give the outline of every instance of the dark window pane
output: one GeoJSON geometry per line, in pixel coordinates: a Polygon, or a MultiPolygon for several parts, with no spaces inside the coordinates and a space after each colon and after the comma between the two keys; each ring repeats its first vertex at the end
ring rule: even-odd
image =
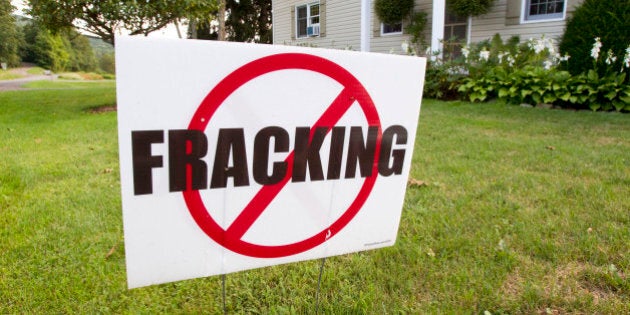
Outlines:
{"type": "Polygon", "coordinates": [[[565,0],[529,0],[529,5],[528,16],[543,15],[547,15],[562,14],[564,10],[565,0]]]}
{"type": "Polygon", "coordinates": [[[402,23],[398,23],[392,24],[383,23],[383,34],[392,33],[398,33],[402,32],[402,23]]]}
{"type": "Polygon", "coordinates": [[[453,28],[453,35],[456,39],[461,40],[465,39],[467,34],[467,26],[465,25],[455,25],[453,28]]]}
{"type": "Polygon", "coordinates": [[[306,6],[302,6],[297,8],[297,18],[299,19],[308,17],[307,16],[307,10],[306,6]]]}
{"type": "Polygon", "coordinates": [[[307,23],[306,19],[302,19],[297,21],[297,30],[298,36],[306,36],[307,34],[307,23]]]}

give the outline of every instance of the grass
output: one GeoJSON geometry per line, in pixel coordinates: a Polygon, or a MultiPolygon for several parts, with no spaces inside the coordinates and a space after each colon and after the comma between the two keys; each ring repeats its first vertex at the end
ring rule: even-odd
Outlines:
{"type": "Polygon", "coordinates": [[[65,72],[67,73],[63,73],[59,74],[59,79],[66,80],[103,80],[104,76],[96,73],[90,72],[65,72]]]}
{"type": "Polygon", "coordinates": [[[22,86],[23,88],[34,89],[47,89],[56,90],[79,89],[101,89],[106,88],[115,89],[115,81],[78,81],[74,82],[66,81],[61,81],[43,80],[41,81],[34,81],[26,83],[22,86]]]}
{"type": "Polygon", "coordinates": [[[0,69],[0,80],[10,80],[17,79],[22,77],[20,74],[14,73],[7,70],[4,70],[0,69]]]}
{"type": "MultiPolygon", "coordinates": [[[[320,311],[327,314],[458,313],[593,313],[624,314],[630,313],[630,115],[531,109],[497,104],[446,103],[428,100],[423,103],[411,176],[427,184],[408,188],[397,245],[385,249],[329,258],[322,278],[320,311]]],[[[41,90],[0,92],[0,287],[0,313],[222,313],[221,277],[198,279],[131,290],[126,290],[117,152],[116,113],[91,113],[88,109],[116,102],[112,83],[37,83],[41,90]]],[[[314,313],[319,261],[308,261],[227,275],[227,313],[314,313]]]]}
{"type": "Polygon", "coordinates": [[[32,67],[27,70],[28,75],[29,74],[34,75],[43,75],[45,73],[45,69],[44,69],[40,67],[32,67]]]}

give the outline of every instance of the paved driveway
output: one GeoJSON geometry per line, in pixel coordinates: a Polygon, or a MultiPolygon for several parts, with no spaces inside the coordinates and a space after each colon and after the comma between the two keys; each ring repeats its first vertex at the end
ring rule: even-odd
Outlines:
{"type": "Polygon", "coordinates": [[[21,86],[28,82],[34,81],[49,80],[57,80],[58,76],[53,74],[49,75],[36,75],[28,74],[27,70],[30,68],[16,68],[8,71],[24,76],[18,79],[8,80],[0,80],[0,91],[15,90],[25,89],[21,86]]]}

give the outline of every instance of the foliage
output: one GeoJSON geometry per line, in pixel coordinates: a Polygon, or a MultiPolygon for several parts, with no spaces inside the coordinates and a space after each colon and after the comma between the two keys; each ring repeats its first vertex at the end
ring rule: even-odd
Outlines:
{"type": "Polygon", "coordinates": [[[414,7],[414,0],[375,0],[374,5],[374,9],[378,17],[382,22],[390,24],[398,23],[409,16],[412,12],[414,7]]]}
{"type": "Polygon", "coordinates": [[[34,20],[22,26],[23,42],[20,50],[23,61],[36,63],[39,66],[58,72],[67,70],[72,71],[94,71],[97,66],[97,61],[89,40],[86,36],[80,34],[73,29],[64,29],[54,33],[46,29],[39,23],[34,20]]]}
{"type": "Polygon", "coordinates": [[[272,0],[227,0],[226,3],[227,18],[225,24],[227,32],[227,39],[231,41],[243,42],[272,43],[271,18],[272,0]]]}
{"type": "Polygon", "coordinates": [[[57,72],[65,71],[69,65],[70,59],[70,55],[64,42],[64,38],[59,34],[54,34],[48,31],[42,31],[37,34],[33,48],[35,59],[35,63],[39,66],[57,72]]]}
{"type": "MultiPolygon", "coordinates": [[[[599,37],[603,45],[600,50],[605,53],[610,50],[616,56],[624,56],[625,50],[630,42],[630,0],[584,0],[567,22],[566,29],[560,43],[560,52],[572,56],[565,68],[574,75],[578,75],[596,67],[600,76],[605,74],[605,65],[601,64],[594,66],[591,57],[591,50],[594,37],[599,37]]],[[[622,59],[618,58],[614,63],[613,68],[618,72],[622,66],[622,59]]]]}
{"type": "Polygon", "coordinates": [[[214,26],[212,21],[192,21],[188,23],[187,38],[191,39],[208,40],[218,40],[218,29],[214,26]]]}
{"type": "Polygon", "coordinates": [[[15,19],[12,14],[14,9],[9,0],[0,0],[0,63],[6,63],[10,66],[17,66],[20,62],[20,58],[18,52],[18,48],[20,45],[21,38],[18,32],[15,19]]]}
{"type": "Polygon", "coordinates": [[[115,73],[115,57],[113,53],[108,53],[110,54],[104,54],[100,56],[99,61],[99,68],[106,73],[113,74],[115,73]]]}
{"type": "Polygon", "coordinates": [[[21,27],[21,31],[23,39],[19,49],[21,58],[25,62],[29,62],[34,63],[37,58],[34,46],[37,37],[41,30],[40,24],[35,21],[31,21],[26,23],[21,27]]]}
{"type": "MultiPolygon", "coordinates": [[[[271,0],[226,0],[226,19],[225,24],[227,40],[241,42],[272,43],[271,13],[272,5],[271,0]]],[[[214,22],[206,19],[190,22],[187,34],[188,38],[211,40],[218,40],[218,26],[214,22]]]]}
{"type": "Polygon", "coordinates": [[[509,71],[501,67],[496,67],[492,68],[484,75],[476,79],[467,78],[462,86],[458,90],[466,93],[472,102],[479,101],[485,101],[491,98],[498,98],[508,103],[515,104],[537,104],[544,103],[551,104],[557,102],[558,100],[569,101],[570,95],[566,82],[570,77],[569,72],[561,71],[556,72],[548,71],[541,67],[529,66],[523,68],[519,68],[509,71]]]}
{"type": "Polygon", "coordinates": [[[456,61],[444,61],[436,60],[434,61],[428,60],[425,76],[424,91],[423,93],[424,97],[433,98],[443,100],[453,100],[461,98],[458,89],[458,88],[466,77],[466,70],[462,62],[456,61]]]}
{"type": "Polygon", "coordinates": [[[630,85],[626,79],[626,73],[621,73],[611,72],[602,77],[595,70],[591,69],[585,74],[581,74],[573,78],[568,85],[571,93],[570,102],[574,104],[585,104],[592,110],[599,110],[608,111],[613,110],[630,112],[630,85]]]}
{"type": "MultiPolygon", "coordinates": [[[[490,41],[486,41],[471,47],[464,47],[462,51],[466,59],[464,66],[468,74],[456,90],[472,102],[481,102],[496,98],[511,104],[548,104],[556,106],[583,109],[630,112],[630,86],[626,76],[630,66],[623,66],[621,72],[614,70],[612,60],[615,56],[611,54],[606,58],[593,59],[594,64],[603,63],[606,75],[599,75],[594,69],[579,75],[572,75],[566,71],[557,68],[571,58],[566,55],[562,57],[555,50],[554,41],[544,37],[538,40],[531,40],[524,44],[518,45],[516,40],[511,40],[504,45],[498,36],[490,41]]],[[[601,43],[596,39],[594,49],[600,47],[601,43]]],[[[625,59],[630,60],[630,50],[625,59]]]]}
{"type": "Polygon", "coordinates": [[[70,57],[69,70],[74,71],[92,71],[96,70],[97,64],[97,60],[89,40],[86,36],[79,34],[75,30],[71,30],[66,32],[66,38],[68,38],[69,47],[67,47],[70,53],[70,57]]]}
{"type": "Polygon", "coordinates": [[[161,29],[167,25],[181,18],[208,15],[216,10],[216,0],[195,0],[177,1],[173,0],[155,1],[134,1],[130,0],[120,1],[107,0],[103,1],[73,0],[62,1],[50,0],[28,0],[31,7],[29,13],[54,32],[73,26],[96,35],[105,41],[114,44],[114,37],[116,33],[126,29],[130,35],[147,35],[152,32],[161,29]]]}
{"type": "Polygon", "coordinates": [[[411,35],[411,42],[417,45],[422,45],[424,41],[424,31],[426,30],[428,18],[426,12],[420,11],[421,12],[416,12],[411,15],[410,22],[406,29],[407,33],[411,35]]]}
{"type": "Polygon", "coordinates": [[[469,77],[465,79],[463,84],[459,86],[458,91],[464,93],[471,102],[484,101],[495,98],[511,104],[552,104],[558,106],[580,109],[589,108],[593,110],[601,110],[608,111],[612,110],[630,112],[630,85],[624,83],[626,73],[612,73],[600,78],[596,71],[590,69],[588,73],[572,77],[568,71],[550,71],[541,67],[527,66],[509,71],[501,67],[492,68],[482,76],[475,79],[469,77]]]}
{"type": "Polygon", "coordinates": [[[448,8],[454,13],[460,16],[476,16],[488,13],[490,10],[495,0],[448,0],[447,3],[448,8]]]}

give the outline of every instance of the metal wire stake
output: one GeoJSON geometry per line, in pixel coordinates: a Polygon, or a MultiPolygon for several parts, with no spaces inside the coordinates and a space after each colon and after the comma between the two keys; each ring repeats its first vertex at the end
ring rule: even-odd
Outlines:
{"type": "Polygon", "coordinates": [[[224,315],[227,314],[226,303],[226,276],[224,273],[222,276],[222,295],[223,311],[224,315]]]}
{"type": "Polygon", "coordinates": [[[315,314],[318,314],[319,308],[319,295],[321,287],[321,281],[324,268],[325,260],[326,262],[326,257],[324,257],[323,259],[322,257],[321,263],[318,280],[316,296],[316,303],[315,314]]]}

